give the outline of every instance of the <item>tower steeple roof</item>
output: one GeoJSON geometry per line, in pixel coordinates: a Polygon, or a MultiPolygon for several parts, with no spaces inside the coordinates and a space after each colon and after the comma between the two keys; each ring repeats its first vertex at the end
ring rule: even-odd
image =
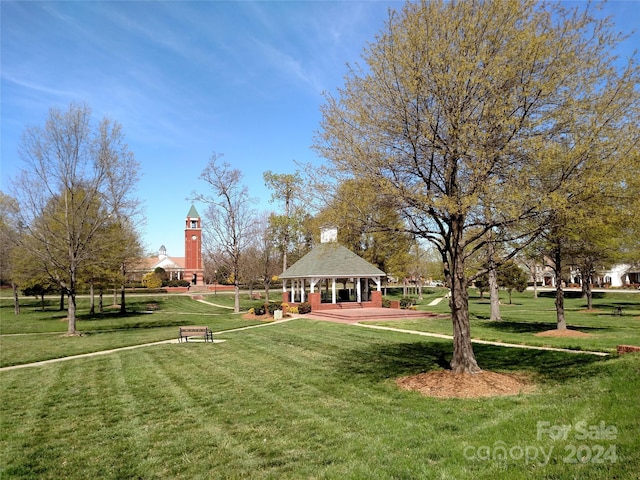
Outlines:
{"type": "Polygon", "coordinates": [[[187,218],[200,218],[200,216],[196,209],[194,205],[191,205],[191,207],[187,215],[187,218]]]}

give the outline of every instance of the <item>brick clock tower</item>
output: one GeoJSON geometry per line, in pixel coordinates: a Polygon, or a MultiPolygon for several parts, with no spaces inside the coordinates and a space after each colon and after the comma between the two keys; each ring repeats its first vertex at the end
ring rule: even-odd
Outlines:
{"type": "Polygon", "coordinates": [[[186,217],[185,238],[185,273],[184,278],[189,281],[194,285],[204,283],[202,263],[202,232],[201,219],[195,207],[192,205],[186,217]]]}

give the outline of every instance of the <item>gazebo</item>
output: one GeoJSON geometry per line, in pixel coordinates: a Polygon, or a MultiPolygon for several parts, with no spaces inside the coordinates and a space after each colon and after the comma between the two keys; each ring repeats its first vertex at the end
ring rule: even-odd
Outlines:
{"type": "Polygon", "coordinates": [[[384,272],[346,248],[337,243],[337,229],[333,227],[324,227],[321,231],[321,243],[313,248],[310,252],[283,272],[280,277],[283,281],[283,302],[293,304],[309,302],[313,310],[325,310],[349,307],[369,308],[382,306],[382,279],[387,276],[384,272]]]}

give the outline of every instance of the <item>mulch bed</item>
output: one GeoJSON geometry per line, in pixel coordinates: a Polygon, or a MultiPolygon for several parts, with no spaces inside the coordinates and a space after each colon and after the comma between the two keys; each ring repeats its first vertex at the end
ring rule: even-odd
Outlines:
{"type": "Polygon", "coordinates": [[[477,398],[516,395],[531,392],[534,388],[523,375],[518,376],[485,371],[475,374],[457,374],[447,370],[437,370],[397,379],[396,384],[404,390],[417,391],[426,396],[441,398],[477,398]]]}
{"type": "Polygon", "coordinates": [[[262,315],[256,315],[247,313],[242,315],[242,318],[246,320],[252,320],[269,321],[273,321],[273,316],[272,316],[268,314],[262,315]]]}
{"type": "Polygon", "coordinates": [[[587,333],[581,332],[576,330],[564,329],[565,330],[552,329],[535,334],[535,336],[548,337],[591,337],[592,335],[587,333]]]}

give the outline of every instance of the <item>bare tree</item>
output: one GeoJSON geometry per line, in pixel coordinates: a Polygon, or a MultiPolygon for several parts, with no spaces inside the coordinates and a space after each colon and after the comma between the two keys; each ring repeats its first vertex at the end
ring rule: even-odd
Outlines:
{"type": "Polygon", "coordinates": [[[276,264],[276,259],[277,243],[274,238],[273,233],[270,229],[269,214],[264,214],[258,218],[256,230],[256,244],[259,257],[259,264],[260,274],[265,294],[265,300],[269,301],[270,290],[274,277],[280,273],[276,264]]]}
{"type": "Polygon", "coordinates": [[[229,261],[231,268],[231,275],[235,288],[234,312],[238,313],[240,309],[240,300],[239,285],[241,274],[241,265],[242,257],[251,240],[251,235],[254,231],[256,214],[246,186],[242,185],[242,173],[237,169],[233,169],[228,163],[219,161],[222,155],[213,153],[208,164],[203,171],[199,178],[207,183],[211,190],[208,194],[193,193],[194,199],[209,205],[205,214],[207,221],[205,232],[209,237],[209,245],[216,245],[229,261]]]}
{"type": "Polygon", "coordinates": [[[18,209],[18,205],[14,198],[0,192],[0,282],[4,284],[6,282],[10,283],[12,287],[14,299],[14,313],[19,315],[20,309],[16,278],[14,257],[13,253],[18,245],[19,238],[18,234],[19,226],[17,221],[18,209]]]}
{"type": "Polygon", "coordinates": [[[76,335],[76,290],[82,267],[94,260],[95,246],[114,216],[130,214],[133,188],[139,176],[139,166],[124,140],[121,125],[105,116],[97,125],[92,122],[89,106],[72,104],[66,111],[51,109],[44,127],[29,127],[25,129],[18,153],[24,165],[13,184],[15,194],[20,206],[20,222],[31,243],[34,253],[51,269],[52,277],[68,296],[68,335],[76,335]]]}

